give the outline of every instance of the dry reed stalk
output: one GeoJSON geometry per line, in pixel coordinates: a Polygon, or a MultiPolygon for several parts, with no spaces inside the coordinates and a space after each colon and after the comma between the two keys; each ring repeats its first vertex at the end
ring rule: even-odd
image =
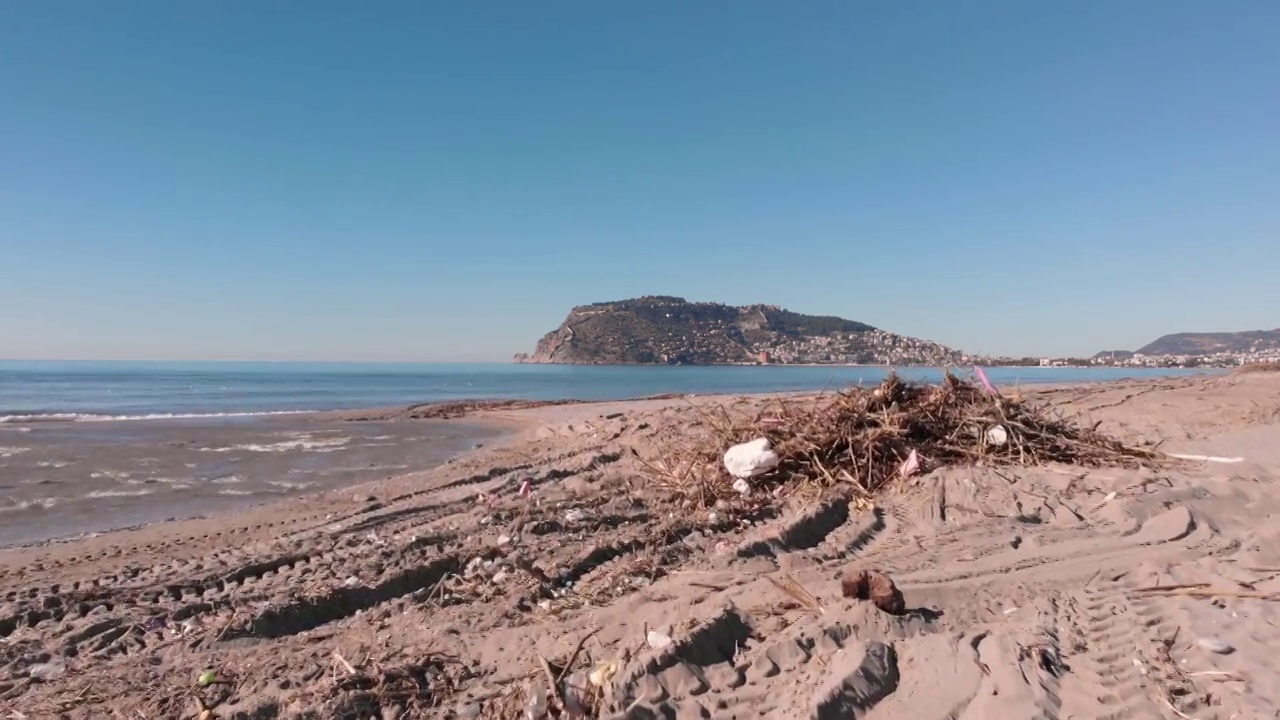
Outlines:
{"type": "Polygon", "coordinates": [[[791,597],[802,606],[820,615],[825,613],[822,603],[800,583],[792,576],[784,572],[782,581],[770,576],[765,576],[770,583],[791,597]]]}
{"type": "Polygon", "coordinates": [[[1177,586],[1135,589],[1133,592],[1203,598],[1229,597],[1268,600],[1280,600],[1280,593],[1263,591],[1226,588],[1215,588],[1198,585],[1181,587],[1177,586]]]}

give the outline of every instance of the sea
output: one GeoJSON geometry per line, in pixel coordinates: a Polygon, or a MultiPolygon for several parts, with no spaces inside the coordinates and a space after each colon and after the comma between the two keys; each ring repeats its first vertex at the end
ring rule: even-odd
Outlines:
{"type": "MultiPolygon", "coordinates": [[[[254,363],[0,362],[0,546],[37,543],[180,518],[207,516],[321,491],[343,491],[353,485],[439,466],[459,454],[491,441],[497,429],[467,420],[402,420],[391,413],[356,422],[341,413],[315,412],[407,406],[411,404],[462,399],[549,399],[614,400],[669,394],[769,393],[831,389],[879,382],[890,370],[881,367],[717,366],[569,366],[494,364],[437,365],[254,363]]],[[[1084,382],[1189,374],[1186,370],[1041,368],[989,368],[984,372],[996,386],[1084,382]]],[[[905,368],[899,374],[911,379],[939,380],[941,369],[905,368]]]]}
{"type": "MultiPolygon", "coordinates": [[[[552,400],[557,399],[612,400],[667,394],[765,393],[819,390],[879,382],[891,369],[871,366],[593,366],[486,364],[59,362],[0,361],[0,423],[125,420],[228,416],[387,407],[449,400],[486,398],[552,400]]],[[[995,385],[1073,383],[1194,374],[1207,371],[1179,369],[994,367],[984,370],[995,385]]],[[[945,371],[937,368],[904,368],[895,370],[905,378],[937,381],[945,371]]]]}

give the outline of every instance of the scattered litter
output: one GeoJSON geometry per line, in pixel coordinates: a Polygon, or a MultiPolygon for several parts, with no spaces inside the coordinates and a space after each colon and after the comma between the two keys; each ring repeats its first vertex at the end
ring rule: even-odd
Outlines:
{"type": "Polygon", "coordinates": [[[217,677],[215,672],[211,670],[205,670],[197,677],[197,683],[202,687],[211,685],[217,682],[217,677]]]}
{"type": "Polygon", "coordinates": [[[588,680],[592,685],[602,688],[609,684],[621,669],[621,665],[619,661],[615,660],[604,661],[591,670],[588,676],[588,680]]]}
{"type": "Polygon", "coordinates": [[[528,479],[522,482],[519,492],[520,497],[527,497],[531,494],[532,488],[531,483],[528,479]]]}
{"type": "Polygon", "coordinates": [[[548,711],[547,688],[540,682],[535,682],[531,688],[525,703],[523,714],[524,720],[540,720],[546,716],[548,711]]]}
{"type": "Polygon", "coordinates": [[[1002,611],[1004,615],[1009,615],[1015,612],[1019,609],[1017,606],[1013,606],[1002,611]]]}
{"type": "Polygon", "coordinates": [[[674,644],[672,638],[665,634],[655,630],[650,630],[647,634],[646,641],[649,647],[658,650],[669,648],[674,644]]]}
{"type": "Polygon", "coordinates": [[[571,523],[579,522],[586,518],[586,514],[583,510],[574,508],[576,509],[571,509],[565,512],[564,517],[565,521],[571,523]]]}
{"type": "Polygon", "coordinates": [[[1203,649],[1218,654],[1229,654],[1234,651],[1234,647],[1220,638],[1214,637],[1203,637],[1197,639],[1197,645],[1203,649]]]}
{"type": "Polygon", "coordinates": [[[65,663],[58,661],[35,664],[30,666],[27,670],[28,676],[34,679],[46,682],[50,682],[58,679],[64,676],[66,671],[65,663]]]}
{"type": "Polygon", "coordinates": [[[987,430],[984,437],[988,444],[997,447],[1004,446],[1008,441],[1008,431],[1001,425],[994,425],[987,430]]]}
{"type": "Polygon", "coordinates": [[[1192,454],[1169,454],[1169,457],[1186,460],[1191,460],[1218,463],[1239,463],[1244,461],[1244,457],[1225,457],[1204,455],[1192,454]]]}
{"type": "Polygon", "coordinates": [[[734,478],[744,479],[759,476],[777,467],[780,461],[780,456],[771,449],[770,440],[766,437],[761,437],[748,442],[732,446],[724,453],[723,460],[724,466],[734,478]]]}
{"type": "Polygon", "coordinates": [[[501,534],[497,539],[497,543],[499,546],[503,546],[511,544],[512,540],[511,536],[505,534],[501,534]]]}
{"type": "Polygon", "coordinates": [[[1112,491],[1107,494],[1104,498],[1103,502],[1105,503],[1111,501],[1117,497],[1117,491],[1112,491]]]}
{"type": "Polygon", "coordinates": [[[593,707],[596,694],[592,689],[583,673],[579,672],[572,672],[563,680],[563,700],[565,717],[579,720],[587,717],[589,709],[593,707]]]}
{"type": "Polygon", "coordinates": [[[911,476],[919,470],[921,464],[918,452],[913,448],[910,452],[907,458],[899,468],[899,474],[905,478],[911,476]]]}
{"type": "Polygon", "coordinates": [[[974,366],[975,374],[986,391],[993,395],[997,395],[998,391],[988,378],[983,369],[979,366],[974,366]]]}
{"type": "Polygon", "coordinates": [[[347,577],[343,584],[344,587],[351,588],[360,585],[360,581],[355,575],[347,577]]]}
{"type": "Polygon", "coordinates": [[[750,495],[752,488],[748,480],[741,478],[737,478],[732,485],[733,489],[741,495],[745,496],[750,495]]]}

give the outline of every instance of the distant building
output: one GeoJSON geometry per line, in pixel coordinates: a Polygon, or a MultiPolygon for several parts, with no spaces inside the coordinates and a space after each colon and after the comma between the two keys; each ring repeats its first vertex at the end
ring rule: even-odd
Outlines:
{"type": "Polygon", "coordinates": [[[758,355],[758,359],[759,363],[764,364],[770,364],[770,356],[768,351],[760,351],[758,355]]]}

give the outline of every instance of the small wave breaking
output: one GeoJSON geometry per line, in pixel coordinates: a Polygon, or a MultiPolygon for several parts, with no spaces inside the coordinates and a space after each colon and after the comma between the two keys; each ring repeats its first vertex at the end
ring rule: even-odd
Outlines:
{"type": "Polygon", "coordinates": [[[296,439],[267,444],[252,443],[210,448],[200,448],[204,452],[215,452],[222,453],[238,451],[269,453],[277,453],[298,450],[313,452],[332,452],[340,449],[353,439],[345,435],[344,437],[313,439],[296,439]]]}
{"type": "Polygon", "coordinates": [[[158,413],[123,415],[115,415],[88,413],[50,412],[23,413],[0,415],[0,424],[17,424],[83,422],[139,421],[148,420],[205,419],[290,415],[307,414],[313,412],[308,410],[279,410],[275,411],[204,413],[158,413]]]}

